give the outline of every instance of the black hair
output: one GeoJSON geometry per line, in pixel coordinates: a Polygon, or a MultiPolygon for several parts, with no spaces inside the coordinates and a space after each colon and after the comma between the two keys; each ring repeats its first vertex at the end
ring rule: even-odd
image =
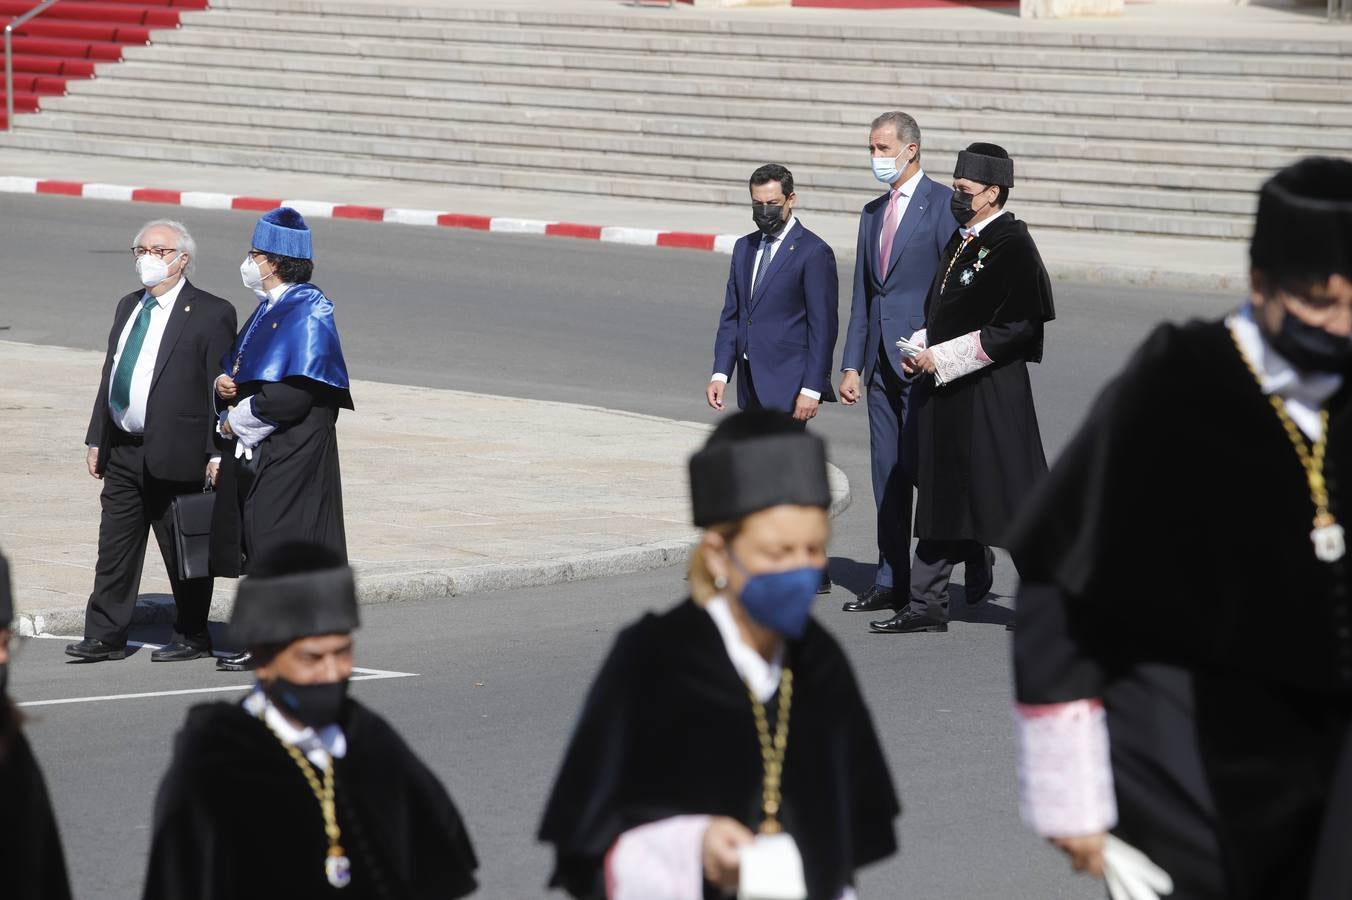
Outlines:
{"type": "Polygon", "coordinates": [[[312,278],[314,264],[312,259],[303,259],[264,253],[265,257],[273,268],[274,272],[284,283],[293,284],[308,283],[312,278]]]}
{"type": "Polygon", "coordinates": [[[1009,188],[1004,186],[996,186],[998,193],[996,204],[1001,208],[1003,208],[1007,201],[1009,194],[1009,188]]]}
{"type": "Polygon", "coordinates": [[[781,185],[783,193],[786,198],[794,192],[794,182],[792,174],[787,168],[779,164],[764,164],[756,169],[752,174],[749,180],[749,189],[772,182],[777,182],[781,185]]]}

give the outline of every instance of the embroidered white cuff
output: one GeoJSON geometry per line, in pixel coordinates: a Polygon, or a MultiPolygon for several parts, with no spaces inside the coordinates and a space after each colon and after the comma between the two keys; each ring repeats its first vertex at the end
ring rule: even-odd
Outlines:
{"type": "Polygon", "coordinates": [[[1015,704],[1021,819],[1042,837],[1066,837],[1102,833],[1115,826],[1117,819],[1105,710],[1099,700],[1089,699],[1056,704],[1037,705],[1015,704]]]}
{"type": "Polygon", "coordinates": [[[703,840],[710,821],[707,815],[686,815],[664,819],[628,830],[620,835],[607,854],[605,862],[606,894],[608,900],[703,900],[703,840]]]}
{"type": "Polygon", "coordinates": [[[236,436],[238,443],[248,450],[255,448],[276,429],[276,425],[256,416],[252,408],[252,397],[248,397],[229,411],[228,418],[232,433],[236,436]]]}
{"type": "Polygon", "coordinates": [[[929,348],[934,358],[936,367],[935,378],[937,383],[946,384],[978,371],[992,364],[992,360],[985,353],[981,345],[979,331],[975,331],[937,344],[929,348]]]}

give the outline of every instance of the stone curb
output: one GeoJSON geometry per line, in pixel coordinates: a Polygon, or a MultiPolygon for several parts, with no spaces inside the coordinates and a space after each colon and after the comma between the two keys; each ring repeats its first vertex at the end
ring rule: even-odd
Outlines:
{"type": "MultiPolygon", "coordinates": [[[[530,564],[493,564],[440,571],[432,570],[376,574],[364,577],[358,570],[359,603],[363,605],[446,599],[470,593],[535,587],[640,572],[671,566],[685,559],[694,543],[693,537],[561,557],[530,564]]],[[[17,614],[13,627],[19,636],[84,634],[84,607],[64,607],[17,614]]],[[[171,624],[176,616],[172,598],[139,599],[133,614],[132,625],[171,624]]],[[[849,507],[853,497],[847,476],[836,466],[827,464],[832,496],[830,515],[835,519],[849,507]]],[[[215,598],[209,615],[212,621],[228,621],[233,608],[233,598],[215,598]]]]}
{"type": "MultiPolygon", "coordinates": [[[[16,176],[0,176],[0,193],[22,193],[56,195],[92,199],[166,204],[200,208],[266,211],[283,205],[295,208],[308,218],[333,218],[423,226],[462,228],[508,234],[525,234],[586,239],[641,246],[704,250],[730,254],[740,235],[694,233],[457,213],[425,209],[389,208],[300,199],[265,198],[218,193],[44,179],[16,176]]],[[[1246,288],[1245,272],[1230,274],[1108,264],[1063,263],[1053,260],[1045,263],[1053,279],[1189,291],[1229,291],[1246,288]]],[[[840,257],[850,258],[848,249],[840,257]]]]}

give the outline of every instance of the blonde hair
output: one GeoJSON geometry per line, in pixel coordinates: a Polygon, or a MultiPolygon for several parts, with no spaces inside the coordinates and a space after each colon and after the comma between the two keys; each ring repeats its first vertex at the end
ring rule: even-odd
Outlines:
{"type": "MultiPolygon", "coordinates": [[[[719,593],[719,588],[715,585],[714,578],[705,561],[703,552],[704,542],[702,537],[700,542],[692,549],[688,575],[691,596],[698,604],[702,605],[719,593]]],[[[731,522],[714,524],[705,529],[706,534],[713,533],[718,535],[728,544],[736,537],[742,526],[742,520],[731,522]]]]}

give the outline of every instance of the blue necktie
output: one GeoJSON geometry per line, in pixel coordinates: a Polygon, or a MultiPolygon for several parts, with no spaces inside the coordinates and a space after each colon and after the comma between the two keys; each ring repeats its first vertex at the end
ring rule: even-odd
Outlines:
{"type": "Polygon", "coordinates": [[[754,296],[755,290],[760,284],[771,259],[772,253],[772,248],[775,238],[767,235],[763,239],[759,262],[752,283],[751,296],[754,296]]]}
{"type": "Polygon", "coordinates": [[[125,342],[113,380],[110,398],[110,406],[118,413],[125,411],[130,403],[130,388],[136,364],[151,322],[152,311],[157,303],[155,298],[147,294],[143,301],[141,310],[125,342]]]}

